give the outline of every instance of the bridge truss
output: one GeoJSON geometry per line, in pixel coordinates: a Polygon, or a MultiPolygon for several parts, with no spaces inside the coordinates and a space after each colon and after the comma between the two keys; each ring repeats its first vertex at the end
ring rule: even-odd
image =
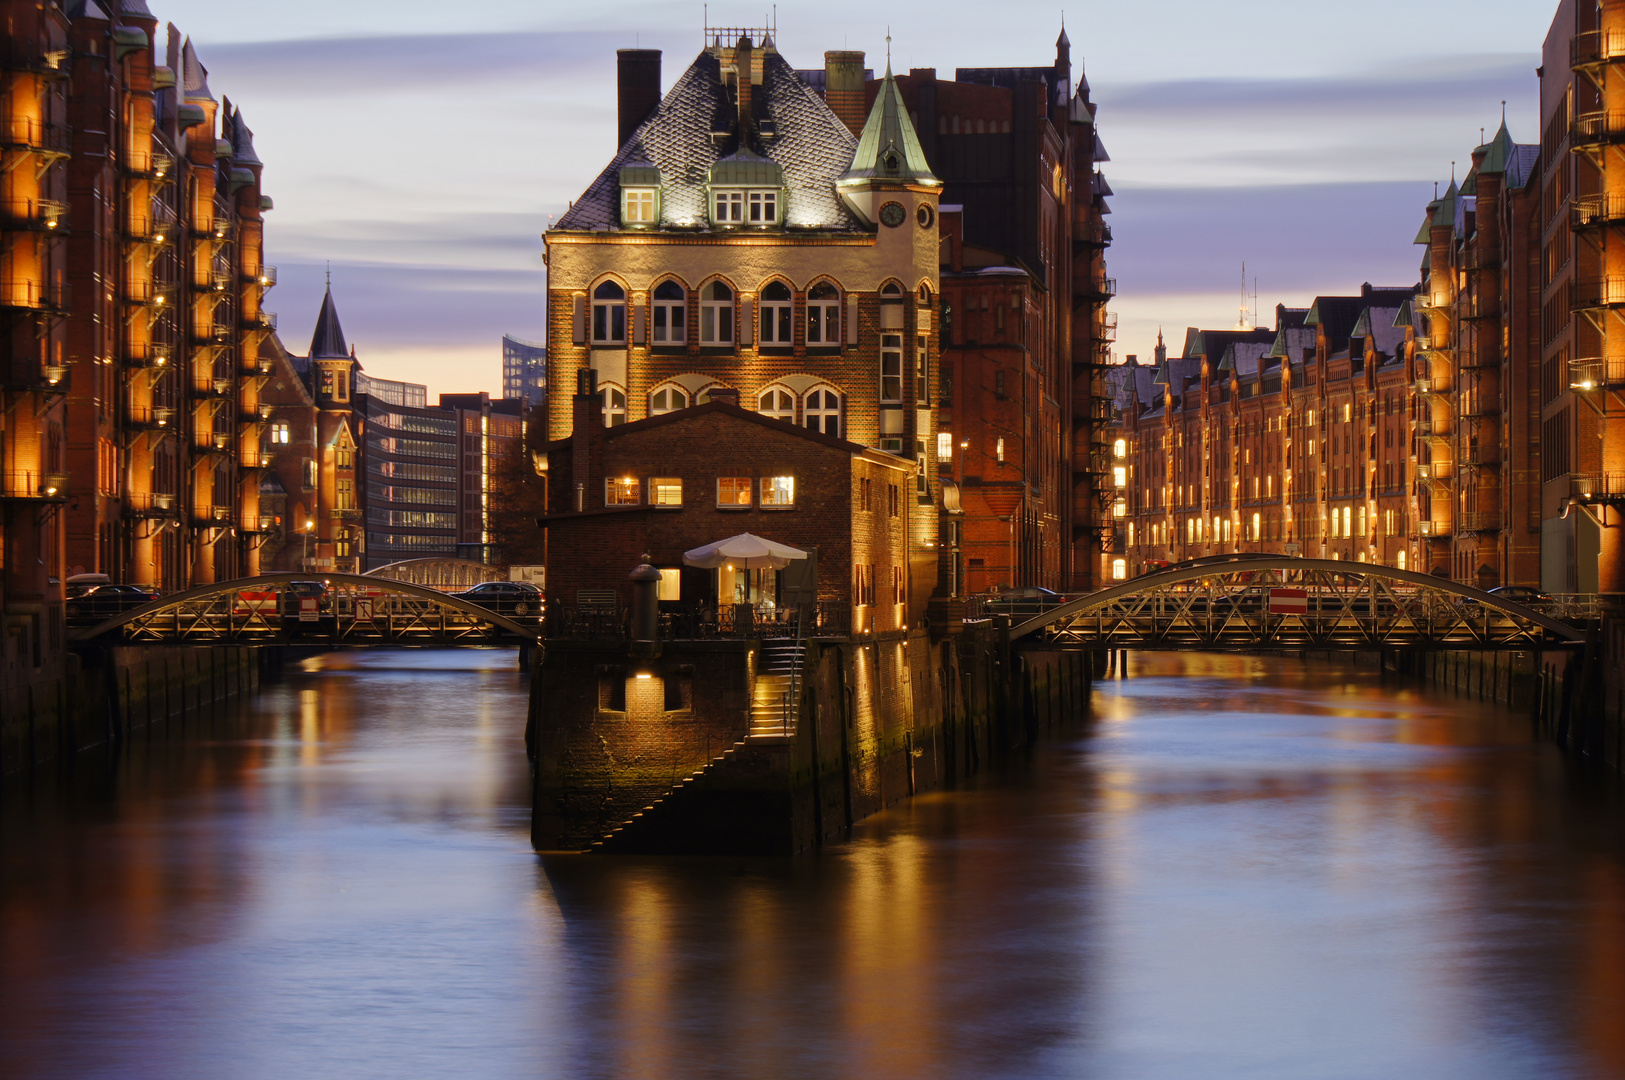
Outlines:
{"type": "Polygon", "coordinates": [[[1045,610],[1011,610],[1011,640],[1075,647],[1153,650],[1452,649],[1525,651],[1583,646],[1592,613],[1583,609],[1543,611],[1437,577],[1368,564],[1283,557],[1249,557],[1160,570],[1045,610]]]}
{"type": "Polygon", "coordinates": [[[280,574],[207,585],[159,599],[93,625],[70,630],[69,642],[113,641],[122,644],[287,644],[472,646],[534,642],[541,636],[539,618],[513,618],[426,586],[383,578],[341,574],[322,575],[323,594],[311,595],[309,574],[280,574]]]}

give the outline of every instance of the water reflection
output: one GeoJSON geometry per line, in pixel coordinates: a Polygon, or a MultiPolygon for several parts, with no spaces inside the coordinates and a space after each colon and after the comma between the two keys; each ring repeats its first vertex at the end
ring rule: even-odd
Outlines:
{"type": "Polygon", "coordinates": [[[1530,744],[1524,717],[1382,681],[1373,672],[1236,656],[1136,657],[1131,678],[1098,687],[1091,724],[963,790],[929,795],[864,823],[850,841],[820,857],[785,861],[535,858],[530,852],[522,728],[525,693],[510,653],[399,651],[317,657],[237,715],[189,722],[184,731],[0,802],[0,1074],[9,1077],[535,1076],[638,1077],[1585,1077],[1625,1077],[1625,881],[1618,797],[1530,744]]]}

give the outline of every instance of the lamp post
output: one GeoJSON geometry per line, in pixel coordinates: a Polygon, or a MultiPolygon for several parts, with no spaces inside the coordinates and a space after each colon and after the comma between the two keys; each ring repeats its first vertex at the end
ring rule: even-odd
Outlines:
{"type": "Polygon", "coordinates": [[[308,545],[310,533],[314,528],[314,521],[307,519],[304,524],[302,531],[303,535],[303,544],[301,570],[307,569],[308,561],[308,545]]]}

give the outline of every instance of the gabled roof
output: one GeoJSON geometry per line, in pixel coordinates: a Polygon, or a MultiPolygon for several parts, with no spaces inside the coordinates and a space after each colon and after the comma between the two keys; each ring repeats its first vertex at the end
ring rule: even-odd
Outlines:
{"type": "MultiPolygon", "coordinates": [[[[709,220],[706,185],[713,165],[740,149],[736,106],[716,56],[705,50],[692,63],[584,193],[556,223],[560,230],[608,230],[619,226],[620,169],[627,165],[657,168],[661,187],[661,228],[703,228],[709,220]]],[[[776,162],[782,170],[786,192],[784,219],[787,226],[861,232],[861,223],[839,202],[833,183],[851,163],[857,140],[814,91],[774,49],[761,51],[762,84],[753,88],[753,108],[759,123],[771,120],[775,137],[744,147],[776,162]]]]}
{"type": "Polygon", "coordinates": [[[1361,294],[1353,296],[1317,296],[1304,321],[1304,326],[1321,327],[1331,348],[1346,343],[1346,339],[1354,334],[1354,329],[1362,314],[1368,307],[1397,308],[1414,295],[1416,287],[1391,288],[1375,287],[1368,284],[1362,286],[1361,294]]]}
{"type": "Polygon", "coordinates": [[[941,184],[940,180],[932,173],[889,65],[860,137],[849,167],[840,178],[843,182],[862,179],[909,181],[927,184],[941,184]]]}
{"type": "Polygon", "coordinates": [[[326,291],[313,336],[309,355],[310,359],[348,358],[349,352],[329,286],[326,291]]]}

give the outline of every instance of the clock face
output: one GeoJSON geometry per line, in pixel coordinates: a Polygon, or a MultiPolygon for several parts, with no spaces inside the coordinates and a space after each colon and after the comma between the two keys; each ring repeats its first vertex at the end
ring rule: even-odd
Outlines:
{"type": "Polygon", "coordinates": [[[906,217],[906,213],[902,205],[898,203],[892,202],[884,205],[881,209],[879,217],[882,224],[894,228],[902,224],[906,217]]]}

